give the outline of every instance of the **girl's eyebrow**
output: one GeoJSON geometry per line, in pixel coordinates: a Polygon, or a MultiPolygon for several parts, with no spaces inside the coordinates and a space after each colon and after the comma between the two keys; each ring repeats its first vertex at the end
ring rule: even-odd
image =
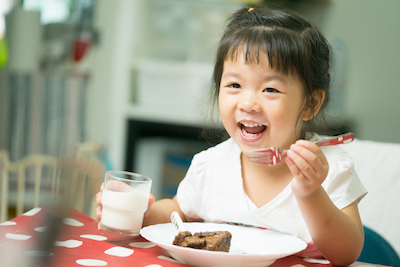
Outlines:
{"type": "Polygon", "coordinates": [[[228,77],[239,78],[241,77],[240,73],[232,72],[224,72],[222,75],[222,77],[228,77]]]}
{"type": "MultiPolygon", "coordinates": [[[[284,76],[277,74],[279,75],[265,75],[264,80],[268,82],[268,81],[277,80],[281,82],[286,84],[288,82],[286,78],[284,76]]],[[[226,78],[230,77],[235,78],[240,78],[242,77],[241,73],[231,72],[225,72],[227,73],[223,73],[222,77],[226,78]]]]}
{"type": "Polygon", "coordinates": [[[277,80],[283,83],[287,83],[288,82],[286,78],[284,76],[280,75],[267,75],[265,78],[266,81],[277,80]]]}

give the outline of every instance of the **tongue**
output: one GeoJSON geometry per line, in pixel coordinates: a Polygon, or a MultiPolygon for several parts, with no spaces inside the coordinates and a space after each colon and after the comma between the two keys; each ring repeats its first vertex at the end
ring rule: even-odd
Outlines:
{"type": "Polygon", "coordinates": [[[266,127],[264,126],[248,127],[243,126],[243,127],[247,133],[256,134],[260,133],[265,130],[266,127]]]}

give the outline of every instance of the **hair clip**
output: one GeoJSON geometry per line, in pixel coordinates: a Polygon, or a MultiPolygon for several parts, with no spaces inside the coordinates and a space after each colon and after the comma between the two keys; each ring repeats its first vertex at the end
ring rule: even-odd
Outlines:
{"type": "Polygon", "coordinates": [[[252,7],[248,9],[248,13],[249,12],[255,9],[252,7]]]}

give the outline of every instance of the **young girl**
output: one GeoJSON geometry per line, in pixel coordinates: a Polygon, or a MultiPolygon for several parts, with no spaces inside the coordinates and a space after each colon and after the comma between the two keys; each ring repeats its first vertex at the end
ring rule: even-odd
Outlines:
{"type": "MultiPolygon", "coordinates": [[[[178,211],[185,221],[222,221],[239,222],[264,227],[301,238],[309,244],[308,248],[299,255],[310,257],[324,257],[336,265],[348,265],[357,259],[363,247],[363,229],[357,205],[366,192],[355,172],[351,158],[338,146],[319,147],[312,142],[322,139],[317,135],[311,133],[311,139],[305,140],[307,129],[314,125],[315,117],[324,108],[329,97],[329,83],[330,48],[324,37],[314,26],[298,15],[291,13],[260,8],[239,10],[231,17],[219,45],[213,77],[215,102],[218,103],[221,120],[231,139],[194,156],[190,168],[178,188],[177,195],[172,199],[165,199],[154,202],[154,196],[149,201],[149,208],[145,215],[144,225],[170,222],[171,211],[178,211]],[[270,147],[284,147],[284,162],[274,166],[254,165],[250,161],[251,150],[270,147]]],[[[101,192],[96,199],[100,205],[101,192]]],[[[101,207],[97,215],[101,217],[101,207]]]]}

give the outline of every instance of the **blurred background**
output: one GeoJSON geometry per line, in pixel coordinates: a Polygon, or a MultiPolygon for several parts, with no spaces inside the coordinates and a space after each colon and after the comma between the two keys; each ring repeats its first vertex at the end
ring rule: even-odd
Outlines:
{"type": "Polygon", "coordinates": [[[205,140],[199,136],[205,126],[211,126],[211,119],[206,116],[206,98],[209,88],[216,46],[226,19],[232,12],[241,7],[261,3],[271,7],[284,7],[298,12],[313,21],[323,32],[334,50],[333,87],[333,105],[330,112],[342,129],[354,132],[359,139],[400,143],[399,129],[400,71],[400,0],[376,0],[241,0],[22,0],[0,0],[0,149],[7,150],[13,161],[32,153],[69,154],[77,143],[97,142],[102,148],[98,155],[108,169],[124,169],[141,173],[154,179],[152,192],[158,197],[174,195],[177,183],[182,179],[193,155],[219,140],[205,140]]]}

